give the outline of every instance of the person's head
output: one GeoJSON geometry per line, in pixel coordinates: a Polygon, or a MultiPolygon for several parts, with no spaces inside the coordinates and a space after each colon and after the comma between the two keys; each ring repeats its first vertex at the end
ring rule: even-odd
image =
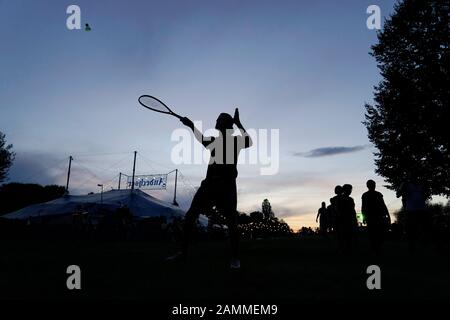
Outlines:
{"type": "Polygon", "coordinates": [[[366,183],[367,188],[371,191],[374,191],[376,187],[376,185],[375,181],[370,179],[370,181],[369,179],[366,183]]]}
{"type": "Polygon", "coordinates": [[[342,187],[339,185],[337,185],[334,190],[335,194],[338,195],[342,194],[342,187]]]}
{"type": "Polygon", "coordinates": [[[228,129],[233,129],[233,125],[234,123],[233,118],[230,114],[226,113],[221,113],[218,117],[216,121],[216,124],[215,129],[220,130],[218,131],[224,132],[228,129]]]}
{"type": "Polygon", "coordinates": [[[344,184],[342,187],[342,193],[347,196],[349,196],[351,194],[352,190],[352,185],[348,184],[344,184]]]}
{"type": "Polygon", "coordinates": [[[322,208],[326,208],[326,203],[324,202],[321,203],[322,208]]]}

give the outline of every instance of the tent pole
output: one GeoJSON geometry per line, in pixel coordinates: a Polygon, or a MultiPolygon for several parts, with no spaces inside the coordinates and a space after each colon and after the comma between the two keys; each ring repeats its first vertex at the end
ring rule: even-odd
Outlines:
{"type": "Polygon", "coordinates": [[[134,159],[133,168],[132,179],[132,183],[131,190],[134,190],[135,173],[136,158],[137,152],[138,151],[134,151],[134,159]]]}
{"type": "Polygon", "coordinates": [[[73,159],[73,157],[71,156],[69,156],[69,162],[68,171],[66,185],[66,193],[68,193],[69,189],[70,174],[71,172],[71,163],[73,159]]]}
{"type": "Polygon", "coordinates": [[[175,183],[174,192],[173,205],[174,205],[178,206],[178,204],[176,200],[177,183],[177,177],[178,169],[176,169],[175,172],[175,183]]]}

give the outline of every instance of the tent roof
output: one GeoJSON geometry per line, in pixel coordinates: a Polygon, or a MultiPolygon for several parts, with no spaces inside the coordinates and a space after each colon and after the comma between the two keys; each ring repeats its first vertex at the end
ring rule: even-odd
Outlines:
{"type": "Polygon", "coordinates": [[[154,217],[158,216],[175,217],[180,217],[184,216],[184,211],[177,207],[171,204],[155,198],[147,194],[140,190],[110,190],[103,193],[103,201],[101,193],[77,196],[69,195],[44,203],[32,205],[11,213],[4,215],[3,218],[14,219],[19,219],[23,220],[34,217],[50,216],[55,215],[65,215],[72,214],[78,210],[87,211],[93,213],[97,212],[101,209],[114,210],[123,205],[127,206],[135,217],[154,217]]]}

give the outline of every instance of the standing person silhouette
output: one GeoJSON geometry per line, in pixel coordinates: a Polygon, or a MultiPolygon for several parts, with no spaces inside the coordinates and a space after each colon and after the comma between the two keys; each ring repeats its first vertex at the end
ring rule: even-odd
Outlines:
{"type": "Polygon", "coordinates": [[[331,198],[330,199],[330,204],[327,209],[328,213],[329,221],[329,226],[333,231],[334,233],[337,229],[337,221],[339,214],[339,207],[340,199],[342,195],[342,187],[339,185],[337,185],[334,190],[335,192],[335,196],[331,198]]]}
{"type": "Polygon", "coordinates": [[[366,183],[368,190],[362,196],[362,205],[361,210],[366,219],[371,247],[375,254],[381,254],[381,247],[383,243],[385,234],[390,223],[390,218],[389,213],[384,201],[383,196],[379,191],[375,191],[376,185],[375,181],[369,179],[366,183]]]}
{"type": "Polygon", "coordinates": [[[321,208],[319,208],[316,218],[316,223],[319,219],[319,230],[321,235],[325,237],[327,236],[328,226],[328,221],[329,219],[325,201],[323,203],[322,201],[321,208]]]}
{"type": "Polygon", "coordinates": [[[178,252],[173,256],[168,258],[169,260],[181,258],[186,260],[188,253],[192,231],[196,220],[201,213],[215,207],[226,217],[231,245],[231,258],[230,267],[233,269],[240,269],[240,261],[238,255],[239,238],[237,220],[237,194],[236,179],[238,175],[237,164],[239,153],[242,149],[249,148],[252,144],[252,140],[242,125],[240,120],[238,107],[235,110],[234,117],[227,113],[221,113],[217,119],[215,128],[219,133],[219,137],[211,137],[205,138],[201,132],[196,128],[191,120],[186,117],[179,120],[193,131],[195,137],[204,147],[210,151],[210,159],[207,171],[206,177],[202,182],[193,199],[190,207],[185,216],[183,235],[182,251],[178,252]],[[242,135],[236,136],[232,135],[234,132],[233,125],[236,125],[242,135]]]}
{"type": "Polygon", "coordinates": [[[409,252],[415,252],[418,240],[421,235],[429,235],[431,231],[431,217],[427,211],[426,204],[428,193],[416,177],[415,178],[402,184],[397,191],[397,197],[402,197],[403,210],[405,211],[406,225],[406,233],[408,240],[409,252]]]}
{"type": "Polygon", "coordinates": [[[352,186],[349,184],[344,184],[342,187],[342,195],[339,201],[339,207],[337,221],[337,226],[338,238],[341,250],[346,253],[351,251],[356,229],[357,223],[355,207],[354,199],[350,197],[352,190],[352,186]]]}

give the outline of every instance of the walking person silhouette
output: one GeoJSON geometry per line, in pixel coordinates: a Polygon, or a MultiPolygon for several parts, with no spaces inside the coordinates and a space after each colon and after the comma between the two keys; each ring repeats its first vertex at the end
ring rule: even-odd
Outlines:
{"type": "Polygon", "coordinates": [[[408,240],[408,248],[411,253],[415,251],[418,240],[421,236],[430,237],[431,233],[431,217],[427,209],[427,200],[429,196],[429,192],[422,185],[417,178],[414,178],[401,184],[397,192],[397,197],[402,197],[403,210],[405,211],[406,225],[406,233],[408,240]]]}
{"type": "Polygon", "coordinates": [[[337,230],[337,220],[339,216],[339,205],[342,194],[342,186],[338,185],[334,188],[335,196],[331,198],[330,199],[330,204],[327,208],[327,212],[329,220],[329,227],[330,231],[336,232],[337,230]]]}
{"type": "Polygon", "coordinates": [[[316,223],[319,219],[319,231],[322,236],[326,237],[328,232],[329,222],[328,212],[326,207],[326,203],[324,202],[321,203],[321,208],[319,208],[316,218],[316,223]]]}
{"type": "Polygon", "coordinates": [[[237,164],[239,153],[242,149],[249,148],[252,144],[251,138],[242,125],[240,120],[238,107],[235,110],[234,117],[227,113],[222,113],[218,116],[215,128],[219,133],[219,137],[211,137],[205,138],[201,132],[196,128],[191,120],[186,117],[179,120],[192,130],[196,139],[207,149],[210,151],[210,159],[207,171],[206,177],[202,182],[193,199],[190,207],[185,216],[183,235],[182,251],[168,258],[169,260],[178,259],[186,259],[188,255],[192,232],[195,222],[200,214],[214,207],[215,207],[226,217],[231,246],[231,258],[230,267],[233,269],[240,269],[240,262],[238,254],[239,238],[237,219],[237,194],[236,179],[238,175],[237,164]],[[233,136],[234,130],[232,125],[236,125],[240,132],[240,136],[233,136]]]}
{"type": "Polygon", "coordinates": [[[356,231],[357,223],[355,207],[354,199],[350,197],[352,190],[352,186],[349,184],[344,184],[342,187],[342,194],[339,198],[339,202],[337,222],[337,229],[338,237],[340,248],[344,253],[349,253],[352,249],[353,244],[356,231]]]}
{"type": "Polygon", "coordinates": [[[379,191],[375,191],[376,185],[375,181],[371,180],[367,180],[366,185],[369,190],[362,195],[362,205],[361,210],[366,219],[369,236],[370,245],[375,254],[379,255],[381,252],[381,248],[384,241],[384,236],[391,221],[390,218],[389,213],[384,201],[383,196],[379,191]]]}

